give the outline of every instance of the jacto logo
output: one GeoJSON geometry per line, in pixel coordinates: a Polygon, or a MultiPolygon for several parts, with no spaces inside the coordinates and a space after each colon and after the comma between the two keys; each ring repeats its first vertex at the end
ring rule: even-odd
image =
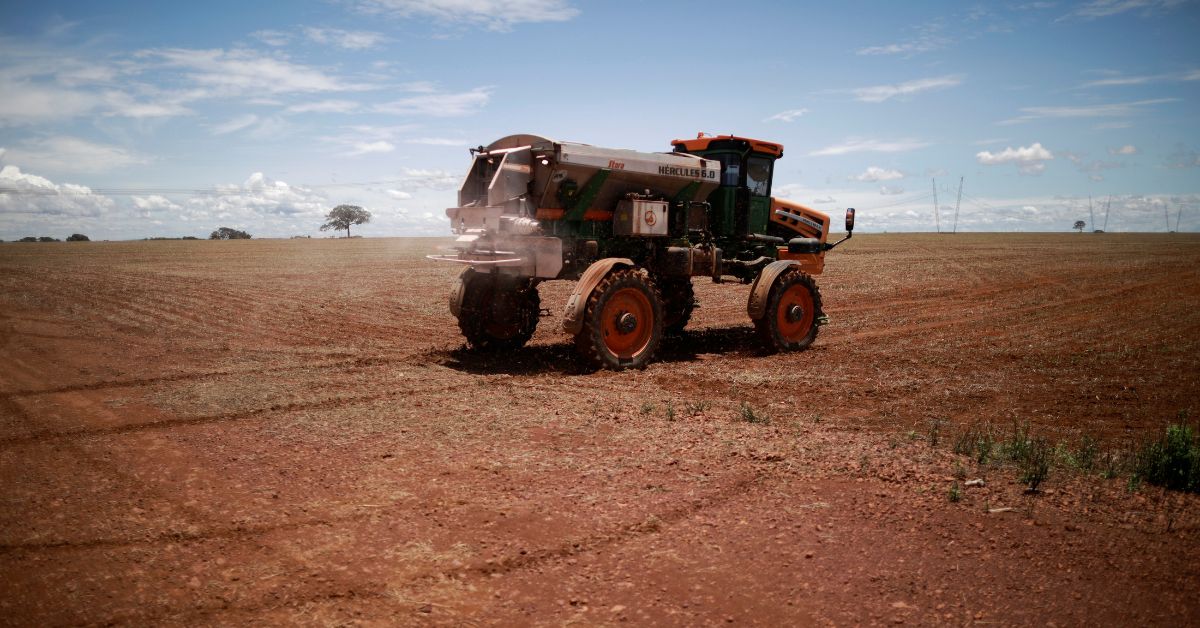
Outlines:
{"type": "Polygon", "coordinates": [[[653,209],[645,210],[644,217],[644,221],[647,226],[654,226],[657,220],[656,213],[653,209]]]}

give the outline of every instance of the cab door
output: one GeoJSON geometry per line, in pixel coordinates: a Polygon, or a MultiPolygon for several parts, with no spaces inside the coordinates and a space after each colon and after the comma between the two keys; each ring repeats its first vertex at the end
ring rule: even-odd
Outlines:
{"type": "Polygon", "coordinates": [[[740,208],[744,213],[746,223],[744,233],[748,234],[755,233],[766,234],[771,210],[771,190],[772,174],[774,158],[752,153],[747,156],[744,170],[745,174],[746,205],[744,209],[740,208]]]}

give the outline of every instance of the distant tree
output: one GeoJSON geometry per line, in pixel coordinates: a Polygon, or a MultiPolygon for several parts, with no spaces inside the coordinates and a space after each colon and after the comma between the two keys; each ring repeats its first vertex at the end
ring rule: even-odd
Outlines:
{"type": "Polygon", "coordinates": [[[199,240],[199,238],[194,236],[186,236],[182,237],[182,240],[199,240]]]}
{"type": "Polygon", "coordinates": [[[90,241],[90,239],[87,235],[76,233],[66,238],[66,241],[70,242],[83,241],[90,241]]]}
{"type": "Polygon", "coordinates": [[[209,237],[210,240],[222,240],[245,239],[250,239],[253,237],[247,232],[227,227],[220,227],[219,229],[212,232],[209,237]]]}
{"type": "Polygon", "coordinates": [[[1087,226],[1084,220],[1079,220],[1074,223],[1073,228],[1082,233],[1083,229],[1087,226]]]}
{"type": "Polygon", "coordinates": [[[371,213],[361,207],[350,205],[339,205],[331,210],[326,217],[326,221],[319,229],[323,231],[332,229],[337,230],[345,229],[349,239],[351,225],[357,225],[369,222],[371,218],[371,213]]]}
{"type": "Polygon", "coordinates": [[[42,236],[38,238],[38,242],[60,242],[61,240],[52,237],[46,236],[42,236]]]}
{"type": "Polygon", "coordinates": [[[31,236],[27,236],[22,238],[17,242],[37,242],[39,238],[31,236]]]}

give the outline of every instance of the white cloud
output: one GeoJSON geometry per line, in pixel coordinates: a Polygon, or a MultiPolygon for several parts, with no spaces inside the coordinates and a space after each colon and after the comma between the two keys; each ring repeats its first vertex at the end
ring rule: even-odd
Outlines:
{"type": "Polygon", "coordinates": [[[460,186],[462,176],[442,170],[430,169],[415,169],[405,168],[404,172],[405,184],[410,187],[437,189],[455,189],[460,186]]]}
{"type": "Polygon", "coordinates": [[[521,23],[555,22],[568,21],[578,15],[579,11],[571,6],[564,0],[353,0],[362,11],[388,14],[402,18],[421,17],[447,23],[460,23],[479,26],[492,30],[506,31],[521,23]]]}
{"type": "Polygon", "coordinates": [[[786,110],[768,117],[763,121],[773,121],[792,122],[796,119],[803,116],[809,112],[809,110],[804,108],[794,109],[786,110]]]}
{"type": "Polygon", "coordinates": [[[1187,82],[1200,80],[1200,70],[1193,70],[1186,72],[1162,74],[1128,76],[1116,75],[1083,83],[1078,87],[1083,88],[1139,85],[1163,82],[1187,82]]]}
{"type": "Polygon", "coordinates": [[[25,81],[16,81],[0,76],[0,92],[3,96],[0,100],[0,122],[10,124],[27,123],[74,117],[88,114],[102,105],[103,101],[97,94],[25,81]]]}
{"type": "Polygon", "coordinates": [[[405,200],[412,199],[413,195],[405,191],[394,189],[389,189],[385,191],[387,195],[394,199],[401,200],[405,200]]]}
{"type": "Polygon", "coordinates": [[[134,195],[132,199],[134,207],[145,212],[178,211],[182,209],[182,207],[161,195],[152,195],[144,197],[134,195]]]}
{"type": "Polygon", "coordinates": [[[332,45],[349,50],[363,50],[377,47],[387,39],[382,33],[367,31],[350,31],[333,28],[304,27],[303,32],[311,40],[318,43],[332,45]]]}
{"type": "Polygon", "coordinates": [[[397,115],[420,115],[438,117],[454,117],[471,115],[483,108],[490,101],[491,87],[480,87],[465,92],[451,93],[423,93],[374,106],[375,112],[397,115]]]}
{"type": "Polygon", "coordinates": [[[810,152],[808,156],[825,156],[840,155],[861,152],[880,152],[885,153],[906,152],[930,146],[928,142],[910,139],[891,141],[884,141],[872,139],[851,138],[841,143],[832,145],[810,152]]]}
{"type": "Polygon", "coordinates": [[[286,111],[290,113],[352,113],[360,109],[360,105],[357,102],[345,100],[324,100],[315,102],[295,104],[287,107],[286,111]]]}
{"type": "Polygon", "coordinates": [[[1140,152],[1134,145],[1125,145],[1117,148],[1109,148],[1107,152],[1111,155],[1136,155],[1140,152]]]}
{"type": "Polygon", "coordinates": [[[904,188],[896,186],[885,186],[880,187],[879,194],[882,195],[900,195],[905,192],[904,188]]]}
{"type": "Polygon", "coordinates": [[[1131,11],[1140,11],[1144,16],[1171,9],[1186,3],[1186,0],[1092,0],[1077,7],[1063,18],[1095,19],[1117,15],[1131,11]]]}
{"type": "Polygon", "coordinates": [[[1016,124],[1038,119],[1051,118],[1083,118],[1106,117],[1124,117],[1136,114],[1144,107],[1178,101],[1174,98],[1162,98],[1123,103],[1073,106],[1049,106],[1027,107],[1019,109],[1023,115],[1010,119],[1002,121],[998,124],[1016,124]]]}
{"type": "Polygon", "coordinates": [[[983,151],[976,154],[977,161],[983,165],[990,165],[1015,164],[1021,174],[1039,174],[1045,170],[1045,162],[1054,159],[1053,154],[1039,143],[1035,142],[1029,146],[1016,148],[1008,147],[996,154],[989,151],[983,151]]]}
{"type": "Polygon", "coordinates": [[[386,153],[391,152],[395,149],[395,145],[386,141],[381,140],[372,142],[357,142],[347,154],[348,156],[356,156],[375,153],[386,153]]]}
{"type": "Polygon", "coordinates": [[[917,37],[904,42],[865,47],[857,50],[857,55],[898,55],[903,54],[908,55],[936,50],[944,47],[952,43],[951,39],[941,34],[944,29],[944,23],[939,19],[917,27],[917,37]]]}
{"type": "Polygon", "coordinates": [[[292,35],[288,33],[280,31],[267,29],[269,30],[260,30],[250,34],[269,46],[280,47],[287,45],[292,40],[292,35]]]}
{"type": "Polygon", "coordinates": [[[178,95],[163,95],[156,101],[141,101],[126,93],[114,90],[107,90],[101,94],[101,100],[105,109],[104,115],[138,119],[151,118],[163,118],[191,114],[192,110],[185,106],[178,95]]]}
{"type": "Polygon", "coordinates": [[[270,224],[272,219],[282,217],[307,216],[315,220],[328,211],[326,207],[329,203],[323,195],[307,188],[289,185],[285,182],[273,180],[260,172],[255,172],[241,185],[223,185],[217,187],[217,194],[187,200],[187,209],[204,213],[199,217],[208,217],[226,221],[239,221],[243,224],[261,224],[265,217],[270,224]]]}
{"type": "Polygon", "coordinates": [[[1200,167],[1200,153],[1181,144],[1177,144],[1174,151],[1167,157],[1167,167],[1173,169],[1183,169],[1196,167],[1200,167]]]}
{"type": "Polygon", "coordinates": [[[259,121],[259,117],[254,114],[245,114],[236,117],[226,122],[212,126],[213,133],[220,135],[232,133],[244,129],[253,125],[259,121]]]}
{"type": "Polygon", "coordinates": [[[41,176],[24,173],[16,165],[7,165],[0,169],[0,188],[6,191],[0,194],[0,217],[5,218],[0,223],[10,227],[20,219],[23,223],[36,216],[96,217],[115,206],[111,199],[94,194],[89,187],[72,184],[56,184],[41,176]]]}
{"type": "Polygon", "coordinates": [[[184,71],[188,79],[202,87],[217,91],[211,95],[224,96],[351,91],[369,89],[369,86],[351,83],[312,67],[292,62],[281,56],[269,55],[250,50],[194,49],[175,48],[144,51],[137,55],[142,58],[154,59],[159,67],[184,71]]]}
{"type": "Polygon", "coordinates": [[[69,136],[53,136],[45,138],[30,140],[9,149],[5,158],[7,162],[40,171],[49,171],[59,173],[92,173],[109,171],[145,163],[147,159],[121,147],[95,143],[69,136]]]}
{"type": "Polygon", "coordinates": [[[865,182],[875,182],[901,179],[905,176],[902,172],[892,169],[886,169],[875,166],[870,166],[862,173],[853,177],[854,180],[865,182]]]}
{"type": "Polygon", "coordinates": [[[427,137],[415,138],[405,140],[406,143],[423,145],[461,147],[469,146],[471,143],[465,140],[449,138],[427,137]]]}
{"type": "Polygon", "coordinates": [[[946,76],[920,79],[892,85],[881,85],[852,89],[857,101],[875,103],[884,102],[892,98],[910,96],[921,92],[947,88],[959,85],[963,82],[963,75],[948,75],[946,76]]]}

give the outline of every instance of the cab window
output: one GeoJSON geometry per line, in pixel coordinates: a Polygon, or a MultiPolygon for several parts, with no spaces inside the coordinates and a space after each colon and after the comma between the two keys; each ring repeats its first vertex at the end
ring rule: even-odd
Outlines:
{"type": "Polygon", "coordinates": [[[739,186],[741,173],[740,160],[740,155],[734,154],[722,154],[716,157],[721,162],[722,170],[722,175],[721,186],[739,186]]]}
{"type": "Polygon", "coordinates": [[[749,189],[752,195],[761,196],[768,196],[770,191],[771,172],[772,160],[768,158],[751,156],[747,160],[746,185],[749,189]]]}

